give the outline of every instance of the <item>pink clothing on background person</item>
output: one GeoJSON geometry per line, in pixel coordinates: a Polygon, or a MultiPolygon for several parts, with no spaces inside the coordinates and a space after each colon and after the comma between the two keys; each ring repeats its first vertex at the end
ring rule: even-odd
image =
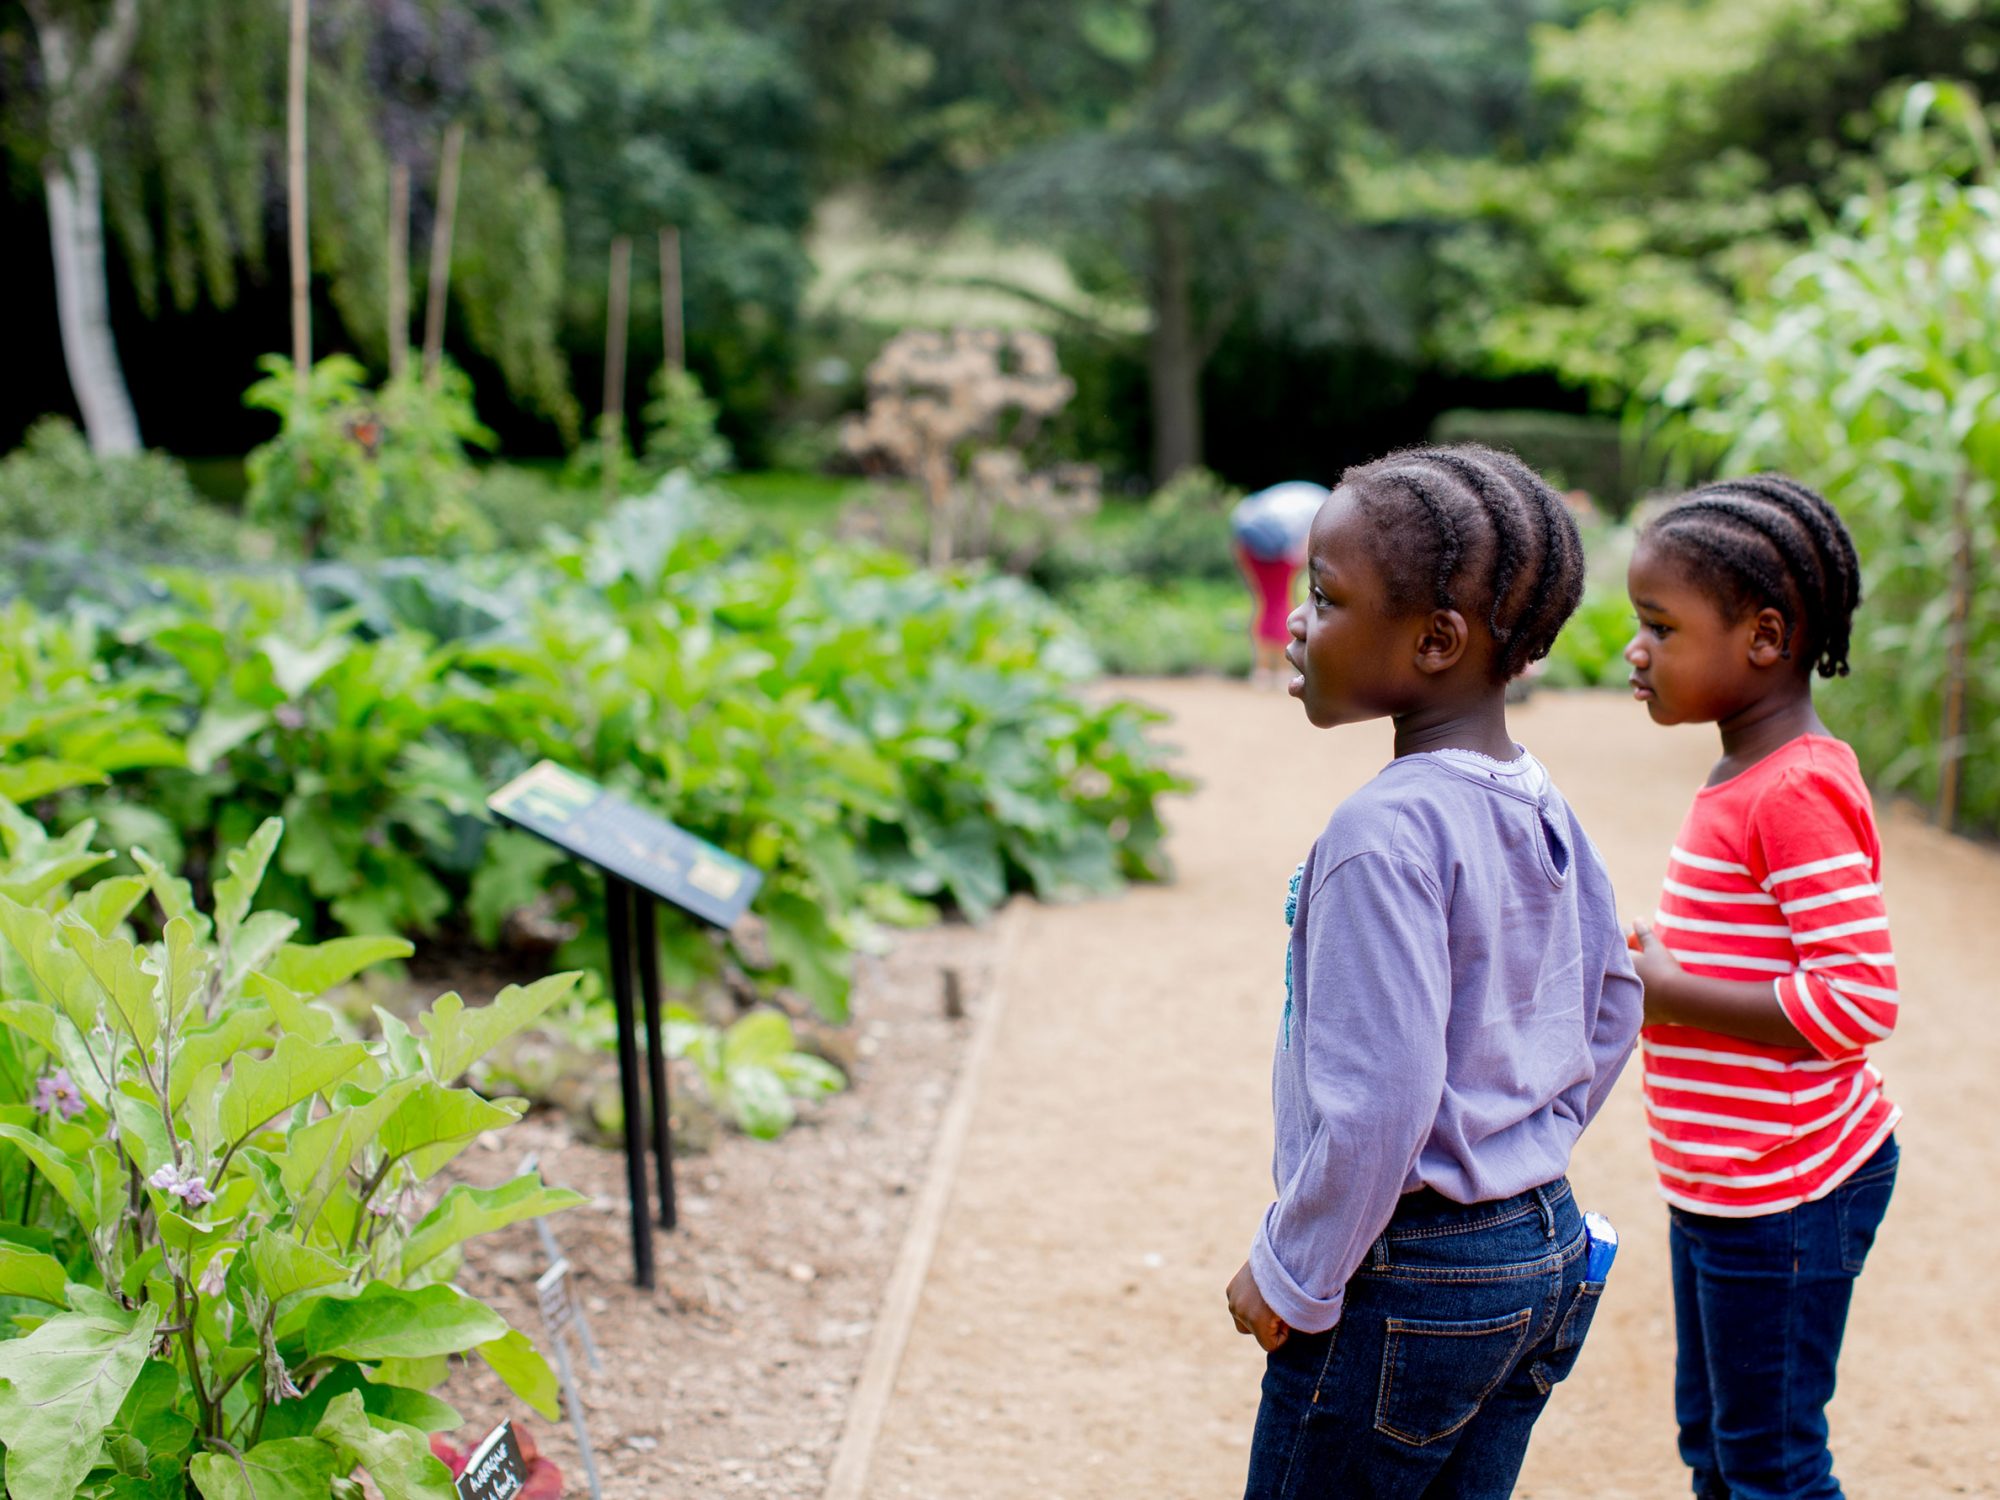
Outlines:
{"type": "Polygon", "coordinates": [[[1283,647],[1290,639],[1288,619],[1292,606],[1293,581],[1298,571],[1298,565],[1288,558],[1265,559],[1254,556],[1246,547],[1238,546],[1237,551],[1238,560],[1257,597],[1257,610],[1253,624],[1253,634],[1258,641],[1283,647]]]}

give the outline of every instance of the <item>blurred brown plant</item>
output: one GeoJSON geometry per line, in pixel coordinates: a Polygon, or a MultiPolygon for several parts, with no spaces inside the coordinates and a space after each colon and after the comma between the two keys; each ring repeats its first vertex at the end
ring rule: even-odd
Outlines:
{"type": "Polygon", "coordinates": [[[892,337],[867,369],[869,406],[843,423],[842,447],[871,473],[915,479],[923,488],[928,509],[930,562],[938,566],[957,556],[992,555],[999,536],[998,520],[1010,511],[1030,518],[1041,535],[1096,509],[1100,478],[1093,465],[1069,464],[1031,470],[1025,452],[1045,422],[1062,411],[1075,394],[1075,382],[1061,373],[1052,338],[1033,332],[959,328],[951,331],[912,328],[892,337]]]}

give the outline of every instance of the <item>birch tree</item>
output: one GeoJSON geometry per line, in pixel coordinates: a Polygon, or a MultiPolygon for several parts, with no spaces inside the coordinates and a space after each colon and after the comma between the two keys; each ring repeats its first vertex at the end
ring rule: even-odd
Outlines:
{"type": "Polygon", "coordinates": [[[48,0],[23,0],[36,36],[44,86],[48,147],[41,161],[56,284],[59,325],[67,370],[93,450],[100,454],[127,454],[140,448],[139,428],[111,329],[105,250],[102,175],[97,141],[104,114],[132,57],[140,29],[142,0],[112,0],[109,6],[48,0]]]}

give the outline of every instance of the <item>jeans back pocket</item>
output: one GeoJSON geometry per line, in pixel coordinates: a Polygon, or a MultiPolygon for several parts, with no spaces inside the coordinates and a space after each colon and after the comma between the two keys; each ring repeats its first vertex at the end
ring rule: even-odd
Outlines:
{"type": "Polygon", "coordinates": [[[1546,1395],[1572,1372],[1604,1291],[1605,1283],[1585,1281],[1579,1285],[1544,1355],[1535,1359],[1531,1371],[1540,1390],[1546,1395]]]}
{"type": "Polygon", "coordinates": [[[1474,1417],[1486,1399],[1514,1369],[1528,1337],[1535,1310],[1530,1308],[1498,1317],[1464,1321],[1388,1318],[1374,1426],[1378,1433],[1417,1447],[1455,1433],[1474,1417]]]}

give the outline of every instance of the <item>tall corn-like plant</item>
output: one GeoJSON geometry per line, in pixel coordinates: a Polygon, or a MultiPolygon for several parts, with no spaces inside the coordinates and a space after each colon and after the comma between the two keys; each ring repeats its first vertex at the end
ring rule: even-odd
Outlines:
{"type": "Polygon", "coordinates": [[[360,1496],[359,1469],[383,1496],[449,1500],[454,1487],[424,1434],[458,1425],[456,1413],[431,1394],[452,1354],[481,1356],[529,1405],[555,1416],[554,1377],[524,1337],[451,1282],[464,1239],[581,1201],[528,1175],[489,1190],[455,1185],[423,1211],[423,1184],[482,1133],[513,1122],[523,1105],[454,1086],[470,1062],[558,1000],[575,976],[557,976],[469,1010],[448,994],[411,1028],[383,1013],[379,1041],[347,1040],[314,995],[409,946],[391,937],[292,945],[293,919],[251,908],[282,831],[274,819],[219,863],[211,911],[198,910],[186,885],[136,849],[140,872],[70,889],[110,857],[92,850],[89,822],[58,838],[0,800],[0,1309],[0,1445],[6,1493],[15,1499],[308,1500],[360,1496]],[[159,941],[135,941],[129,919],[148,900],[159,941]]]}
{"type": "Polygon", "coordinates": [[[1935,802],[1942,823],[2000,827],[2000,585],[1996,572],[1996,484],[2000,484],[2000,177],[1978,99],[1957,86],[1924,84],[1907,94],[1901,128],[1907,150],[1933,112],[1956,125],[1973,150],[1969,181],[1938,168],[1850,202],[1839,223],[1775,278],[1769,298],[1736,321],[1723,341],[1684,354],[1663,395],[1696,434],[1720,442],[1724,472],[1782,468],[1819,487],[1838,505],[1853,531],[1864,567],[1864,615],[1857,624],[1853,690],[1832,697],[1829,712],[1879,782],[1935,802]]]}

